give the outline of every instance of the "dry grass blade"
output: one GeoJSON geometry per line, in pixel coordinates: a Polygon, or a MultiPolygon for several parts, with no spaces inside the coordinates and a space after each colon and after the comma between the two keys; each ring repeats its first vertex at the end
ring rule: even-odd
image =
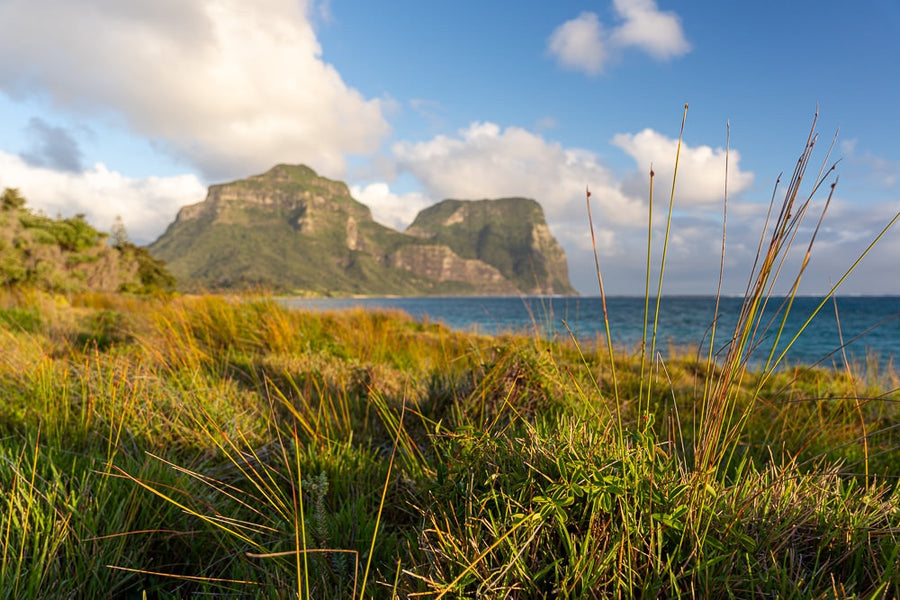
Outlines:
{"type": "Polygon", "coordinates": [[[589,189],[586,189],[586,201],[593,252],[601,298],[604,325],[606,334],[606,339],[607,349],[613,385],[613,390],[616,408],[616,421],[618,430],[620,435],[622,434],[622,423],[621,404],[618,387],[618,378],[616,374],[615,358],[613,348],[613,341],[610,329],[606,300],[606,295],[599,262],[599,256],[596,243],[595,231],[593,223],[590,200],[591,196],[589,189]]]}
{"type": "Polygon", "coordinates": [[[115,570],[169,578],[187,581],[191,581],[209,583],[231,583],[245,585],[252,585],[256,586],[261,585],[257,582],[244,580],[238,580],[222,578],[217,578],[185,575],[146,570],[142,569],[136,569],[113,565],[105,565],[109,568],[115,570]]]}
{"type": "Polygon", "coordinates": [[[406,410],[406,399],[404,399],[401,410],[395,438],[382,491],[377,513],[375,520],[375,532],[372,537],[360,591],[360,600],[364,598],[376,542],[381,521],[382,514],[392,471],[397,450],[400,440],[401,433],[403,429],[403,421],[406,410]]]}
{"type": "MultiPolygon", "coordinates": [[[[700,436],[696,451],[696,467],[699,473],[709,473],[718,466],[752,409],[752,403],[739,415],[735,416],[735,391],[741,386],[749,358],[768,326],[762,326],[767,305],[771,297],[780,272],[787,259],[803,218],[814,195],[832,169],[822,169],[809,197],[798,207],[796,203],[816,142],[816,114],[804,150],[799,158],[787,189],[762,260],[754,268],[732,338],[722,365],[722,374],[703,401],[700,436]]],[[[765,366],[765,372],[771,372],[780,360],[772,360],[783,331],[786,319],[803,273],[807,267],[812,246],[831,198],[831,193],[811,237],[808,248],[783,306],[781,325],[777,328],[769,359],[765,366]]]]}

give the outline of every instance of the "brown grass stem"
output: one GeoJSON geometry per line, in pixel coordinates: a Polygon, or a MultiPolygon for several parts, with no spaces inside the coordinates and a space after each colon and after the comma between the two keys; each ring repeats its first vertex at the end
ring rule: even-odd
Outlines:
{"type": "Polygon", "coordinates": [[[613,385],[614,397],[616,409],[616,420],[618,433],[621,437],[623,431],[621,403],[619,395],[618,384],[612,338],[607,308],[605,290],[603,282],[602,273],[599,262],[599,256],[596,242],[595,231],[591,212],[590,191],[586,187],[586,201],[593,252],[596,270],[600,291],[604,324],[606,335],[606,343],[613,385]]]}

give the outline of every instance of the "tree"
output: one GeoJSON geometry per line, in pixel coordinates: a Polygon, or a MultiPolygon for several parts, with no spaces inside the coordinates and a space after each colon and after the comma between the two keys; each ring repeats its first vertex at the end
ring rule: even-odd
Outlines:
{"type": "Polygon", "coordinates": [[[128,234],[121,216],[117,215],[110,231],[110,243],[112,247],[121,250],[125,245],[131,243],[128,234]]]}
{"type": "Polygon", "coordinates": [[[5,188],[5,189],[2,195],[2,210],[15,210],[23,208],[26,202],[25,198],[21,194],[17,188],[5,188]]]}
{"type": "Polygon", "coordinates": [[[120,291],[139,293],[146,293],[169,292],[174,291],[176,284],[176,278],[167,270],[165,262],[152,256],[146,248],[138,246],[130,242],[125,242],[121,245],[114,248],[120,253],[120,259],[128,262],[133,261],[137,263],[137,282],[125,282],[120,287],[120,291]]]}
{"type": "Polygon", "coordinates": [[[50,230],[62,250],[70,252],[82,252],[97,245],[105,235],[100,233],[87,222],[84,214],[79,213],[73,217],[52,221],[50,230]]]}

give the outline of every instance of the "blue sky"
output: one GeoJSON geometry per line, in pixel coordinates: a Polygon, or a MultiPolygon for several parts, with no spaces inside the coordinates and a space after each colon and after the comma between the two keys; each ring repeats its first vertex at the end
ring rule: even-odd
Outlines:
{"type": "MultiPolygon", "coordinates": [[[[445,198],[533,197],[543,205],[551,230],[567,251],[572,281],[583,294],[597,294],[583,189],[590,186],[604,283],[611,294],[639,294],[643,290],[647,216],[647,171],[654,166],[657,211],[665,209],[684,103],[690,103],[680,163],[664,293],[714,293],[721,243],[726,123],[731,123],[725,291],[738,294],[745,283],[777,175],[792,170],[819,106],[819,162],[836,132],[839,183],[801,289],[811,294],[827,290],[900,208],[900,41],[900,6],[893,0],[874,0],[852,5],[834,1],[753,2],[621,0],[428,3],[408,0],[303,2],[296,0],[0,0],[0,187],[18,187],[33,206],[51,214],[85,213],[98,227],[108,228],[118,214],[137,242],[148,243],[161,234],[181,206],[204,200],[206,185],[257,174],[280,162],[308,164],[324,175],[345,181],[381,223],[403,229],[421,208],[445,198]]],[[[891,230],[845,285],[843,293],[900,293],[895,256],[900,255],[900,232],[891,230]]],[[[657,216],[654,227],[660,240],[663,224],[657,216]]]]}

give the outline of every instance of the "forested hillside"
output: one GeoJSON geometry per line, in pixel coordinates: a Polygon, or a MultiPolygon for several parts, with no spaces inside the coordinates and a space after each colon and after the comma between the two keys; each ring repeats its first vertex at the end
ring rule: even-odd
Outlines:
{"type": "Polygon", "coordinates": [[[7,287],[24,285],[54,292],[83,291],[120,291],[141,293],[173,289],[175,280],[166,270],[164,262],[154,258],[144,248],[131,243],[121,222],[117,222],[112,235],[99,231],[89,224],[81,214],[65,218],[59,217],[53,218],[26,207],[26,200],[16,188],[5,188],[0,205],[0,282],[7,287]]]}

